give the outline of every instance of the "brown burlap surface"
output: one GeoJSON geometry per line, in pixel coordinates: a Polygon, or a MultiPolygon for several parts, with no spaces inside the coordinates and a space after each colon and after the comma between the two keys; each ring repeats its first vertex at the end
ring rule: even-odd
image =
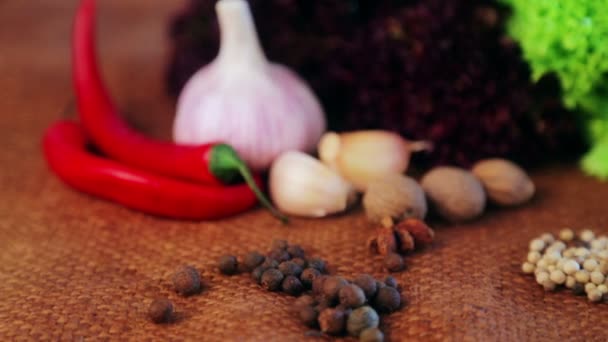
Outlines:
{"type": "MultiPolygon", "coordinates": [[[[152,218],[76,192],[63,185],[47,169],[40,154],[39,141],[45,127],[58,117],[70,98],[68,34],[75,1],[0,1],[0,274],[0,340],[194,340],[211,341],[234,340],[304,340],[306,330],[289,311],[293,298],[260,290],[246,275],[230,277],[218,275],[213,263],[221,253],[241,254],[252,249],[265,250],[273,238],[284,238],[303,245],[309,253],[328,259],[335,273],[348,277],[365,272],[384,277],[378,258],[368,255],[364,243],[370,232],[361,212],[320,220],[296,220],[288,227],[283,227],[261,209],[217,222],[182,222],[152,218]],[[185,299],[174,295],[166,283],[173,269],[186,262],[200,268],[206,286],[203,294],[185,299]],[[155,296],[165,295],[174,300],[181,317],[176,324],[156,326],[145,320],[146,307],[155,296]]],[[[519,268],[530,239],[541,232],[554,231],[566,225],[576,228],[593,227],[606,233],[608,186],[581,175],[574,166],[557,166],[534,172],[539,194],[530,206],[509,210],[492,210],[476,222],[456,226],[438,225],[436,246],[407,258],[408,270],[396,275],[407,303],[402,310],[382,318],[382,328],[391,341],[412,340],[499,341],[608,340],[607,304],[592,304],[567,292],[545,293],[533,280],[520,274],[519,268]]],[[[104,72],[114,95],[136,126],[154,135],[168,137],[172,118],[172,104],[162,94],[162,67],[167,46],[163,37],[166,18],[178,4],[167,1],[107,1],[101,1],[101,44],[104,72]]]]}

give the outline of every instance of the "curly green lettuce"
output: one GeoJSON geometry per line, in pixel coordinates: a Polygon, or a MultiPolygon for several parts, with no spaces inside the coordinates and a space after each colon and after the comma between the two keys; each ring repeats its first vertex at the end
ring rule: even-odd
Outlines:
{"type": "Polygon", "coordinates": [[[564,105],[581,113],[583,125],[586,131],[591,149],[582,159],[581,165],[586,172],[602,179],[608,179],[608,0],[501,0],[512,6],[513,14],[508,24],[509,34],[520,43],[525,58],[531,67],[533,80],[537,81],[543,76],[551,73],[557,75],[562,87],[564,105]]]}

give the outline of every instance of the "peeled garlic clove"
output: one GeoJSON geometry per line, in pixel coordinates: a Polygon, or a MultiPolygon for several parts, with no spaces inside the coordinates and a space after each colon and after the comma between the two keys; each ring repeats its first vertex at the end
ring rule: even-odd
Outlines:
{"type": "Polygon", "coordinates": [[[535,191],[535,187],[533,182],[522,168],[510,161],[496,158],[497,159],[489,159],[480,161],[473,166],[472,172],[482,183],[490,199],[497,204],[505,206],[513,206],[522,204],[531,199],[535,191]]]}
{"type": "Polygon", "coordinates": [[[309,217],[321,217],[346,210],[356,197],[354,190],[350,184],[343,179],[334,171],[316,159],[306,154],[294,150],[283,154],[274,161],[271,167],[269,184],[271,197],[276,206],[284,212],[293,215],[309,217]]]}
{"type": "Polygon", "coordinates": [[[427,204],[424,192],[416,180],[400,174],[390,174],[370,182],[363,197],[363,203],[368,219],[374,223],[380,223],[386,216],[398,221],[408,218],[424,219],[427,212],[427,204]]]}
{"type": "Polygon", "coordinates": [[[430,149],[430,144],[425,142],[409,142],[396,133],[378,130],[365,130],[338,134],[334,132],[328,132],[321,138],[318,148],[319,156],[324,163],[337,170],[346,180],[350,182],[360,191],[365,191],[369,182],[388,174],[403,173],[408,167],[411,153],[418,151],[430,149]]]}
{"type": "Polygon", "coordinates": [[[173,131],[174,140],[179,143],[192,145],[220,142],[230,144],[253,170],[267,170],[274,159],[282,153],[290,150],[313,151],[326,126],[324,113],[316,97],[304,81],[286,67],[268,61],[260,45],[250,8],[246,0],[219,0],[216,5],[221,34],[221,47],[216,59],[195,73],[187,83],[179,97],[173,131]]]}

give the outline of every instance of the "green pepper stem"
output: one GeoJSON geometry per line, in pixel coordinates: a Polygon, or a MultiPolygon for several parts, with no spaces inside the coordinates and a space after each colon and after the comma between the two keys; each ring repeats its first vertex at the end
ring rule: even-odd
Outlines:
{"type": "Polygon", "coordinates": [[[230,146],[226,144],[219,144],[214,147],[211,155],[210,166],[211,172],[222,181],[230,181],[233,177],[236,171],[240,174],[262,205],[271,212],[272,215],[279,219],[282,223],[287,224],[289,220],[285,215],[275,208],[259,188],[256,183],[251,172],[245,163],[234,149],[230,146]]]}

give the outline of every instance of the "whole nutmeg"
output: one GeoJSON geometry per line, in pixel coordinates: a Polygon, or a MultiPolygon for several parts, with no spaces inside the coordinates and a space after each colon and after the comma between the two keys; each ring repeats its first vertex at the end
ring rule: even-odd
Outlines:
{"type": "Polygon", "coordinates": [[[535,185],[523,169],[509,160],[495,158],[479,161],[472,167],[472,173],[480,180],[484,187],[490,200],[500,205],[507,206],[514,206],[522,204],[531,199],[535,192],[535,185]]]}
{"type": "Polygon", "coordinates": [[[331,308],[327,308],[320,312],[318,318],[318,322],[322,332],[328,334],[337,335],[343,332],[345,324],[345,316],[343,311],[338,309],[331,308]]]}
{"type": "Polygon", "coordinates": [[[401,303],[401,297],[398,291],[394,287],[386,286],[379,289],[373,303],[374,308],[383,313],[388,313],[392,312],[396,310],[400,307],[401,303]]]}
{"type": "Polygon", "coordinates": [[[384,217],[390,217],[396,221],[411,217],[421,219],[425,218],[427,211],[427,204],[423,189],[414,179],[397,173],[383,176],[369,183],[362,201],[367,216],[370,221],[374,223],[380,223],[384,217]]]}
{"type": "Polygon", "coordinates": [[[173,303],[169,300],[165,298],[158,298],[153,301],[150,305],[148,311],[148,316],[152,322],[159,324],[161,323],[165,323],[169,322],[172,318],[174,312],[174,308],[173,303]]]}
{"type": "Polygon", "coordinates": [[[187,265],[179,268],[173,276],[172,279],[174,290],[178,293],[184,296],[187,296],[195,294],[199,292],[201,288],[201,280],[200,275],[196,268],[192,266],[187,265]]]}
{"type": "Polygon", "coordinates": [[[441,216],[452,222],[459,222],[473,219],[481,215],[485,207],[486,197],[483,187],[479,180],[468,171],[460,168],[452,167],[436,167],[424,175],[421,182],[422,187],[430,201],[441,216]]]}
{"type": "Polygon", "coordinates": [[[374,309],[369,306],[363,306],[356,309],[349,315],[347,322],[347,330],[350,335],[358,337],[361,333],[363,331],[370,328],[374,328],[378,327],[379,323],[379,318],[378,314],[374,309]]]}

